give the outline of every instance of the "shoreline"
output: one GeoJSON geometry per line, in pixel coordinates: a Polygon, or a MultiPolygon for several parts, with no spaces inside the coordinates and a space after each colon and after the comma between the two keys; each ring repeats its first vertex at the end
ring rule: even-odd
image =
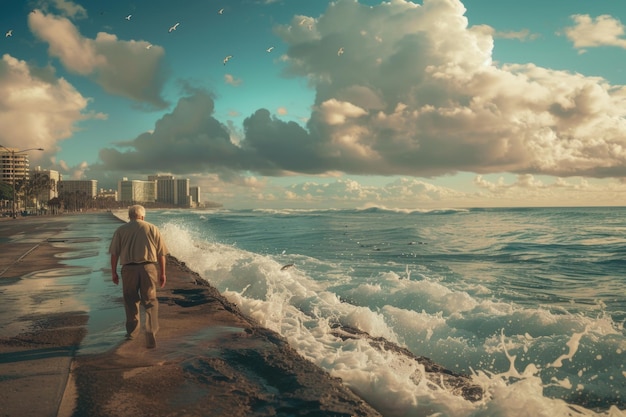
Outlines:
{"type": "MultiPolygon", "coordinates": [[[[115,327],[90,343],[109,347],[95,353],[83,353],[81,349],[91,334],[86,331],[101,311],[65,311],[58,314],[46,314],[47,322],[30,321],[15,337],[0,337],[0,362],[16,369],[16,375],[42,363],[23,358],[43,349],[57,349],[56,357],[46,359],[70,364],[50,372],[62,388],[61,392],[48,393],[49,411],[57,404],[56,414],[35,413],[25,410],[41,392],[41,385],[30,381],[26,388],[1,395],[3,416],[21,415],[96,416],[187,415],[241,416],[260,415],[335,415],[376,416],[380,414],[335,378],[295,352],[281,335],[260,326],[244,315],[203,278],[172,256],[168,256],[166,287],[158,291],[160,324],[157,349],[149,350],[143,347],[141,338],[124,342],[121,330],[124,319],[120,288],[110,282],[110,267],[90,272],[96,280],[105,279],[103,289],[115,308],[104,315],[109,319],[114,316],[115,327]]],[[[12,243],[13,250],[2,254],[0,282],[7,288],[24,281],[23,276],[55,266],[68,269],[57,255],[81,248],[80,241],[72,248],[60,248],[47,240],[52,237],[61,242],[71,227],[80,230],[80,220],[108,224],[111,234],[121,220],[107,212],[88,212],[70,216],[40,216],[44,219],[24,218],[16,222],[0,222],[0,243],[12,243]],[[28,244],[34,247],[25,255],[28,244]]],[[[0,382],[0,389],[9,385],[6,375],[0,382]]],[[[33,376],[42,383],[52,375],[33,376]]],[[[106,254],[98,253],[101,266],[106,254]]],[[[22,320],[24,316],[13,317],[13,322],[22,320]]],[[[98,236],[104,242],[111,236],[98,236]]],[[[2,327],[4,334],[11,322],[2,327]]]]}

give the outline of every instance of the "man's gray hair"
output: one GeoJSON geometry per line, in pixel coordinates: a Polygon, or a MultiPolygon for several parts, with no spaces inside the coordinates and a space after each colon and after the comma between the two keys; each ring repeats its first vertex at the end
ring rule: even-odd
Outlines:
{"type": "Polygon", "coordinates": [[[137,219],[141,217],[145,217],[146,212],[145,208],[141,205],[134,205],[129,207],[128,213],[129,219],[137,219]]]}

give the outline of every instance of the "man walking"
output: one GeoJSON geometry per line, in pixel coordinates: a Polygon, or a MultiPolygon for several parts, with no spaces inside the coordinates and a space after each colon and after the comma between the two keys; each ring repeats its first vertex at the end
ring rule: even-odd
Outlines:
{"type": "Polygon", "coordinates": [[[116,285],[120,282],[117,270],[118,261],[122,266],[121,270],[123,294],[125,307],[127,339],[132,339],[140,325],[139,305],[142,304],[145,310],[145,332],[147,348],[156,348],[155,336],[159,328],[158,315],[157,285],[163,288],[166,282],[166,256],[168,251],[158,228],[154,225],[145,221],[145,208],[140,205],[134,205],[129,208],[128,214],[130,221],[117,229],[114,234],[109,249],[112,272],[112,280],[116,285]]]}

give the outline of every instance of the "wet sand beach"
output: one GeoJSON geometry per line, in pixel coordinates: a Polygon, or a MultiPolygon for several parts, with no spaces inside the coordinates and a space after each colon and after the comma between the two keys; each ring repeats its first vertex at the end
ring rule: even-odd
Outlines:
{"type": "Polygon", "coordinates": [[[0,416],[347,416],[378,416],[377,412],[334,378],[296,353],[279,334],[261,327],[244,315],[203,279],[174,258],[168,256],[167,285],[158,291],[160,324],[157,349],[147,349],[141,337],[125,342],[124,313],[120,288],[112,283],[107,251],[110,237],[121,222],[109,212],[0,220],[0,398],[0,416]]]}

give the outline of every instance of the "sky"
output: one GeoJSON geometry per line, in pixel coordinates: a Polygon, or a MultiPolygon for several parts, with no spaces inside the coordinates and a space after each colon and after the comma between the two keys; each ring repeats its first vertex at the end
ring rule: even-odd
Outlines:
{"type": "Polygon", "coordinates": [[[0,145],[17,149],[44,148],[42,152],[28,151],[31,166],[57,170],[67,179],[96,179],[100,188],[116,188],[119,179],[147,179],[148,175],[171,174],[201,188],[202,200],[219,203],[228,208],[354,208],[425,209],[479,207],[626,205],[626,2],[619,0],[434,0],[413,1],[334,0],[144,0],[124,1],[82,0],[0,0],[0,145]]]}

